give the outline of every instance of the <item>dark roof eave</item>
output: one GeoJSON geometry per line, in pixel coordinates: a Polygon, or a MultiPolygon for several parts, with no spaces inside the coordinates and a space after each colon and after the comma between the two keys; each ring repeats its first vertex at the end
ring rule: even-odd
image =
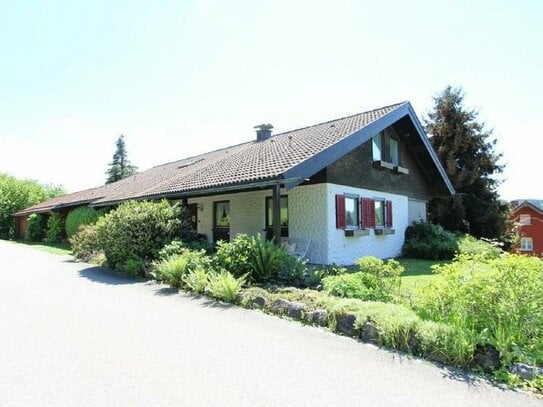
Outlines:
{"type": "Polygon", "coordinates": [[[131,199],[138,200],[148,200],[176,198],[212,195],[229,192],[234,192],[242,190],[260,189],[279,184],[287,184],[303,182],[305,179],[292,178],[286,179],[280,176],[265,180],[233,184],[216,187],[207,188],[184,191],[175,191],[151,195],[144,195],[137,197],[122,199],[101,202],[91,203],[90,206],[95,206],[95,207],[115,205],[131,199]]]}

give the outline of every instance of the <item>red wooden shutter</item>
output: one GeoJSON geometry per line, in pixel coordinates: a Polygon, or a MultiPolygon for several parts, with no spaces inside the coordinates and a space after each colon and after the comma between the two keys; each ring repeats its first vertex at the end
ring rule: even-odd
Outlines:
{"type": "Polygon", "coordinates": [[[386,227],[388,228],[392,228],[393,226],[393,218],[392,201],[387,201],[385,202],[386,216],[386,227]]]}
{"type": "Polygon", "coordinates": [[[360,202],[361,212],[361,228],[375,228],[375,209],[374,200],[370,198],[361,198],[360,202]]]}
{"type": "Polygon", "coordinates": [[[336,228],[341,229],[345,229],[346,225],[345,200],[345,196],[343,195],[336,195],[336,228]]]}

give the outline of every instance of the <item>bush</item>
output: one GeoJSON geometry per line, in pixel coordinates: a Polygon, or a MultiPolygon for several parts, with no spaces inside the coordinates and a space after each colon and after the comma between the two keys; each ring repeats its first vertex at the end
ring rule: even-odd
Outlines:
{"type": "MultiPolygon", "coordinates": [[[[249,262],[253,272],[248,276],[252,281],[263,282],[278,278],[278,273],[287,263],[289,256],[285,249],[278,245],[272,240],[265,240],[260,233],[256,237],[252,237],[253,244],[252,245],[253,250],[249,253],[249,262]]],[[[291,266],[295,266],[295,264],[289,262],[291,266]]]]}
{"type": "Polygon", "coordinates": [[[238,234],[232,242],[219,241],[217,244],[217,250],[215,256],[215,258],[218,268],[225,269],[237,277],[244,275],[251,275],[253,270],[249,260],[252,252],[254,252],[254,240],[249,236],[245,234],[238,234]]]}
{"type": "Polygon", "coordinates": [[[82,225],[77,233],[70,238],[70,242],[73,254],[76,259],[88,262],[90,261],[102,252],[98,243],[98,237],[96,225],[82,225]]]}
{"type": "Polygon", "coordinates": [[[120,270],[129,259],[138,258],[145,262],[153,260],[158,257],[160,249],[175,239],[189,240],[193,238],[195,234],[189,222],[186,210],[176,205],[172,206],[165,200],[158,203],[130,201],[123,203],[116,209],[101,217],[97,223],[98,243],[103,250],[109,265],[120,270]]]}
{"type": "Polygon", "coordinates": [[[194,272],[199,269],[203,269],[206,270],[211,268],[211,259],[205,255],[205,251],[191,251],[187,249],[182,249],[181,254],[177,255],[170,255],[162,260],[153,263],[151,274],[156,280],[166,283],[176,288],[182,287],[184,282],[183,277],[190,272],[194,272]]]}
{"type": "Polygon", "coordinates": [[[461,254],[478,255],[485,259],[495,259],[501,256],[502,251],[495,243],[481,239],[478,239],[470,235],[466,234],[458,237],[458,253],[461,254]]]}
{"type": "Polygon", "coordinates": [[[182,276],[182,280],[184,284],[188,289],[197,293],[203,293],[209,284],[209,280],[213,274],[208,273],[205,268],[197,268],[194,270],[189,270],[186,274],[182,276]]]}
{"type": "Polygon", "coordinates": [[[403,248],[403,255],[406,257],[435,260],[449,260],[453,258],[458,250],[458,245],[457,240],[454,234],[445,230],[441,226],[432,224],[431,222],[421,222],[414,223],[405,230],[405,242],[403,248]]]}
{"type": "Polygon", "coordinates": [[[328,294],[339,297],[350,298],[355,298],[368,301],[391,301],[399,287],[400,281],[400,276],[405,269],[396,261],[391,259],[387,262],[372,256],[366,256],[355,261],[359,268],[358,272],[325,277],[322,281],[324,289],[328,294]]]}
{"type": "Polygon", "coordinates": [[[69,239],[76,233],[78,232],[80,226],[83,225],[95,224],[99,217],[105,213],[105,210],[97,210],[94,208],[86,206],[83,206],[70,211],[66,217],[65,222],[65,227],[66,235],[69,239]]]}
{"type": "Polygon", "coordinates": [[[443,277],[441,282],[431,284],[416,292],[414,307],[423,318],[446,323],[461,330],[470,332],[477,337],[478,342],[491,344],[499,350],[503,361],[507,364],[513,360],[530,363],[543,363],[543,294],[543,262],[538,258],[515,255],[505,255],[501,258],[485,261],[479,256],[460,255],[454,263],[435,266],[435,270],[443,277]]]}
{"type": "Polygon", "coordinates": [[[277,279],[280,270],[287,266],[289,254],[283,248],[277,245],[272,241],[265,240],[261,234],[254,236],[249,236],[245,234],[239,234],[231,243],[219,242],[215,257],[218,268],[226,269],[236,277],[243,276],[247,276],[249,280],[256,282],[265,282],[271,279],[277,279]]]}
{"type": "Polygon", "coordinates": [[[62,239],[64,228],[64,220],[61,215],[57,212],[50,212],[47,222],[46,241],[53,243],[60,242],[62,239]]]}
{"type": "Polygon", "coordinates": [[[129,258],[122,267],[122,271],[126,274],[132,276],[138,277],[143,275],[144,273],[145,267],[145,263],[140,259],[136,257],[132,257],[134,258],[129,258]]]}
{"type": "Polygon", "coordinates": [[[26,231],[25,236],[26,239],[31,241],[38,242],[42,241],[44,237],[44,217],[40,214],[34,213],[36,214],[31,214],[28,218],[28,222],[26,231]]]}
{"type": "Polygon", "coordinates": [[[238,278],[234,277],[229,271],[223,271],[223,272],[216,274],[210,276],[208,285],[206,290],[213,298],[231,303],[237,302],[242,287],[245,283],[246,277],[242,276],[238,278]]]}

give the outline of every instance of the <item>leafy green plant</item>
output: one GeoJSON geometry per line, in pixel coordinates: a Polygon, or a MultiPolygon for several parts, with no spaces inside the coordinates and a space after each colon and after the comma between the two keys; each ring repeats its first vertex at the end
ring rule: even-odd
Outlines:
{"type": "Polygon", "coordinates": [[[77,233],[81,225],[95,224],[99,217],[105,213],[105,210],[96,210],[95,208],[86,206],[82,206],[71,211],[67,214],[65,221],[65,229],[67,237],[70,238],[76,233],[77,233]]]}
{"type": "MultiPolygon", "coordinates": [[[[275,244],[274,240],[265,240],[260,233],[253,237],[252,251],[249,254],[249,262],[252,268],[252,272],[249,277],[254,281],[264,282],[277,277],[279,270],[285,266],[289,256],[285,249],[275,244]]],[[[290,266],[295,266],[295,264],[291,262],[290,266]]]]}
{"type": "Polygon", "coordinates": [[[28,218],[28,223],[25,238],[30,241],[39,242],[43,240],[44,234],[44,217],[40,214],[34,213],[36,214],[31,214],[28,218]]]}
{"type": "Polygon", "coordinates": [[[206,255],[204,250],[198,251],[193,251],[186,249],[182,249],[180,254],[176,255],[171,255],[159,261],[154,262],[150,273],[152,277],[159,281],[164,282],[174,287],[182,287],[184,283],[183,277],[187,274],[195,271],[199,269],[207,270],[211,269],[211,259],[206,255]]]}
{"type": "Polygon", "coordinates": [[[46,241],[54,243],[56,242],[60,242],[62,239],[64,228],[64,220],[62,216],[57,212],[50,212],[47,222],[46,241]]]}
{"type": "Polygon", "coordinates": [[[226,271],[221,272],[210,276],[206,290],[213,298],[227,302],[233,303],[237,302],[241,290],[246,280],[246,276],[242,276],[238,278],[234,277],[230,272],[226,271]]]}
{"type": "Polygon", "coordinates": [[[122,271],[126,274],[137,277],[142,275],[144,271],[144,262],[140,259],[136,257],[133,257],[128,259],[123,266],[122,271]]]}
{"type": "Polygon", "coordinates": [[[88,262],[101,253],[103,253],[98,242],[98,235],[96,225],[82,225],[77,233],[70,238],[70,242],[73,254],[76,259],[88,262]]]}
{"type": "Polygon", "coordinates": [[[476,238],[470,235],[466,234],[462,235],[458,238],[458,253],[461,254],[477,255],[481,256],[485,259],[495,259],[499,257],[502,252],[497,244],[497,243],[486,240],[476,238]]]}
{"type": "Polygon", "coordinates": [[[214,258],[216,262],[217,268],[225,269],[237,277],[244,275],[251,275],[253,270],[249,260],[252,252],[254,252],[254,240],[249,236],[245,234],[238,234],[232,242],[219,241],[217,244],[217,250],[214,258]]]}
{"type": "Polygon", "coordinates": [[[458,244],[454,234],[445,230],[441,226],[428,222],[416,222],[407,228],[405,232],[405,242],[403,248],[403,256],[408,257],[435,260],[448,260],[453,258],[458,250],[458,244]]]}
{"type": "Polygon", "coordinates": [[[164,200],[158,203],[144,201],[142,202],[130,201],[123,203],[116,209],[101,217],[96,224],[98,235],[98,243],[104,252],[109,264],[120,270],[129,258],[139,258],[145,261],[151,261],[157,258],[160,250],[174,239],[190,240],[194,237],[194,233],[185,210],[177,205],[172,206],[164,200]]]}
{"type": "Polygon", "coordinates": [[[208,273],[204,268],[197,268],[193,270],[189,270],[186,274],[182,276],[183,285],[188,288],[188,289],[197,293],[203,293],[207,287],[209,283],[212,273],[208,273]]]}
{"type": "Polygon", "coordinates": [[[503,362],[508,363],[515,360],[530,363],[543,363],[543,295],[543,263],[539,258],[516,255],[504,255],[498,259],[487,260],[481,256],[460,255],[453,263],[437,266],[434,270],[443,277],[439,282],[432,283],[416,293],[413,306],[423,318],[446,323],[475,335],[478,342],[491,344],[499,350],[503,362]]]}

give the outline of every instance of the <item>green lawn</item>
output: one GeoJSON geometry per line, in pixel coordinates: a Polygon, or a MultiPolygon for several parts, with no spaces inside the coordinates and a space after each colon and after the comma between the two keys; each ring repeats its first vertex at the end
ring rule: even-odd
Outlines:
{"type": "Polygon", "coordinates": [[[22,240],[15,241],[11,241],[11,243],[24,245],[33,247],[40,250],[54,254],[63,255],[68,255],[72,254],[70,245],[67,243],[55,243],[37,242],[33,242],[22,240]]]}
{"type": "Polygon", "coordinates": [[[402,293],[407,294],[413,291],[414,289],[425,285],[432,281],[437,281],[442,277],[437,274],[433,273],[431,267],[432,265],[450,263],[450,261],[443,261],[427,260],[404,258],[398,258],[397,260],[405,267],[405,271],[401,278],[402,280],[402,293]]]}

